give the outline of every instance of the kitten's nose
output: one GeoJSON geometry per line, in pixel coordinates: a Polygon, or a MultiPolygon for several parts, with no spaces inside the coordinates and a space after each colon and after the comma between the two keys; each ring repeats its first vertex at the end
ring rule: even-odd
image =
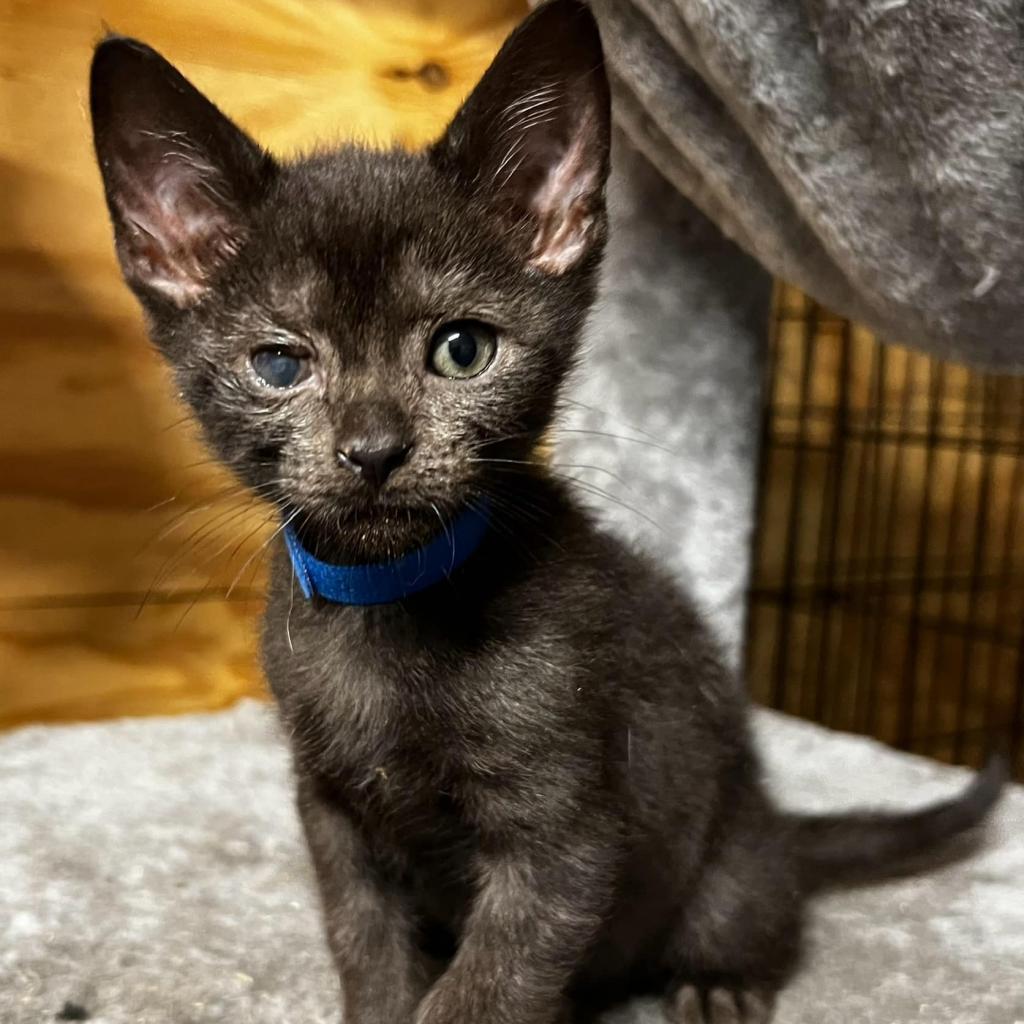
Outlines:
{"type": "Polygon", "coordinates": [[[376,489],[381,488],[391,474],[405,462],[412,445],[400,442],[377,444],[360,441],[352,441],[339,446],[336,451],[338,462],[343,466],[359,476],[376,489]]]}

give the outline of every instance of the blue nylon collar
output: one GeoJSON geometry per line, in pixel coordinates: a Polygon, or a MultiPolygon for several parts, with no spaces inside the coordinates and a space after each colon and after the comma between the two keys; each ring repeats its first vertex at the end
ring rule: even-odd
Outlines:
{"type": "Polygon", "coordinates": [[[440,534],[425,546],[391,562],[349,565],[338,565],[320,561],[307,550],[290,527],[285,530],[286,543],[294,570],[305,596],[310,599],[315,595],[334,603],[363,606],[391,603],[426,589],[446,578],[472,555],[486,535],[488,520],[486,509],[470,508],[463,512],[440,534]]]}

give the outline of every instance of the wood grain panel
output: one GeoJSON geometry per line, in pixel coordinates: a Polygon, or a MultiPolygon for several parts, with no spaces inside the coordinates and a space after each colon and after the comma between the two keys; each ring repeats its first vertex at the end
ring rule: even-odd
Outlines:
{"type": "Polygon", "coordinates": [[[321,142],[355,139],[381,145],[418,146],[436,135],[525,9],[521,0],[409,0],[385,4],[347,0],[87,2],[23,0],[0,5],[0,682],[0,724],[217,707],[262,687],[252,654],[254,619],[259,607],[267,514],[210,462],[143,333],[139,312],[117,273],[86,117],[86,79],[91,46],[108,29],[138,36],[158,48],[238,122],[276,152],[287,155],[321,142]]]}

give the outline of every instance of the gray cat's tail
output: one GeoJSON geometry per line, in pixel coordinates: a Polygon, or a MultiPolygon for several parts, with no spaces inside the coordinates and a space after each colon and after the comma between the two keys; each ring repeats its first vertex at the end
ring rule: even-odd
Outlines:
{"type": "Polygon", "coordinates": [[[990,757],[984,769],[959,796],[910,813],[858,812],[830,815],[788,815],[803,884],[811,890],[882,879],[905,873],[915,866],[914,862],[925,855],[953,851],[951,841],[970,832],[982,824],[998,800],[1008,777],[1008,765],[1001,756],[990,757]]]}

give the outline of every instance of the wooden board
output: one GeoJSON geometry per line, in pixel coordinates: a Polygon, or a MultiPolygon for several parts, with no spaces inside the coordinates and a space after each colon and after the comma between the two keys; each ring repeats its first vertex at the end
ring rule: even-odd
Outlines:
{"type": "Polygon", "coordinates": [[[259,611],[267,510],[253,503],[208,459],[144,335],[137,307],[117,274],[85,108],[90,47],[108,28],[143,39],[161,51],[240,124],[276,152],[287,155],[320,141],[356,140],[417,147],[437,134],[525,9],[523,0],[427,0],[381,3],[335,0],[86,2],[8,2],[0,7],[0,590],[0,725],[218,707],[263,689],[253,655],[254,620],[259,611]]]}

